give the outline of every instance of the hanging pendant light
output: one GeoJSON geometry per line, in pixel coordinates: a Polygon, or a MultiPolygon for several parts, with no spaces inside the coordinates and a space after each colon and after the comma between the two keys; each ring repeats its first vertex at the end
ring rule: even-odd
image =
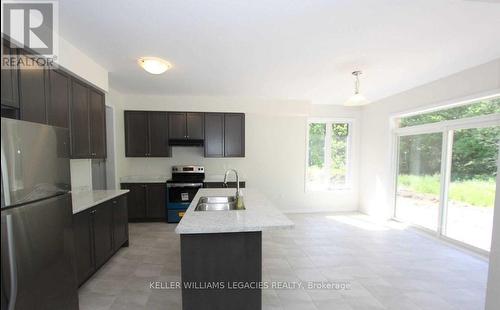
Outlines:
{"type": "Polygon", "coordinates": [[[362,73],[362,71],[356,71],[352,72],[352,75],[355,76],[355,90],[354,95],[349,98],[344,104],[346,106],[359,106],[364,105],[369,103],[367,99],[362,95],[361,95],[359,91],[360,85],[359,77],[362,73]]]}

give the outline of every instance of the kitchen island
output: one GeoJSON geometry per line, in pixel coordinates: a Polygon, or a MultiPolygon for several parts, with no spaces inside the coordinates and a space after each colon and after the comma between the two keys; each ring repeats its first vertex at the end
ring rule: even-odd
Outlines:
{"type": "Polygon", "coordinates": [[[235,189],[200,189],[197,193],[182,219],[176,228],[176,233],[181,234],[181,264],[183,309],[262,309],[262,231],[293,228],[293,224],[283,213],[278,210],[261,194],[257,190],[249,189],[241,190],[246,210],[214,211],[195,211],[197,204],[201,197],[226,196],[235,196],[235,189]]]}

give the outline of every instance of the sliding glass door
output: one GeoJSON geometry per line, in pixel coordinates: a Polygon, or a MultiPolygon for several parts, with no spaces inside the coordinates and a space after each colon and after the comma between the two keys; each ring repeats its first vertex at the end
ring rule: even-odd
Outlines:
{"type": "Polygon", "coordinates": [[[486,251],[490,251],[494,203],[496,192],[496,181],[500,134],[500,96],[496,94],[465,103],[437,110],[403,116],[395,119],[395,136],[397,139],[396,174],[395,218],[435,231],[437,235],[486,251]]]}
{"type": "Polygon", "coordinates": [[[494,204],[495,197],[498,150],[497,142],[500,136],[500,126],[493,127],[464,129],[452,131],[451,161],[449,171],[449,189],[447,193],[448,198],[445,207],[445,214],[443,234],[448,237],[484,250],[490,251],[494,204]]]}
{"type": "Polygon", "coordinates": [[[403,220],[432,230],[437,231],[439,214],[441,185],[440,187],[441,171],[442,143],[442,133],[432,133],[428,134],[423,134],[403,136],[399,137],[399,150],[396,201],[396,217],[403,220]]]}
{"type": "Polygon", "coordinates": [[[481,123],[476,127],[470,126],[451,128],[436,132],[417,134],[404,133],[398,136],[398,159],[396,182],[395,217],[404,221],[435,231],[437,234],[486,251],[490,251],[494,203],[496,191],[496,179],[500,132],[500,126],[485,127],[481,123]]]}

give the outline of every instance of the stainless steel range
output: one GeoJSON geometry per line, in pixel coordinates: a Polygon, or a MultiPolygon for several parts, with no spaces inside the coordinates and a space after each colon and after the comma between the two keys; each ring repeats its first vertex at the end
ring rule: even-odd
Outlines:
{"type": "Polygon", "coordinates": [[[205,171],[203,166],[197,166],[192,165],[188,166],[172,166],[172,178],[168,180],[166,184],[167,188],[167,221],[170,223],[175,223],[179,222],[199,189],[203,187],[203,183],[205,178],[205,171]]]}

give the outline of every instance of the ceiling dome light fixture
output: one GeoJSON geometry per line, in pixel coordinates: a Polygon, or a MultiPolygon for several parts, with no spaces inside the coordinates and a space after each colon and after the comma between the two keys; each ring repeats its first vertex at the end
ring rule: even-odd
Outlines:
{"type": "Polygon", "coordinates": [[[172,64],[160,58],[154,57],[143,57],[139,58],[138,63],[143,69],[149,73],[157,75],[163,73],[171,68],[172,68],[172,64]]]}
{"type": "Polygon", "coordinates": [[[359,77],[362,73],[362,71],[355,71],[351,73],[353,74],[351,75],[355,76],[355,90],[354,95],[349,98],[345,103],[344,105],[347,106],[359,106],[364,105],[369,103],[367,99],[362,95],[361,95],[359,91],[360,85],[359,77]]]}

